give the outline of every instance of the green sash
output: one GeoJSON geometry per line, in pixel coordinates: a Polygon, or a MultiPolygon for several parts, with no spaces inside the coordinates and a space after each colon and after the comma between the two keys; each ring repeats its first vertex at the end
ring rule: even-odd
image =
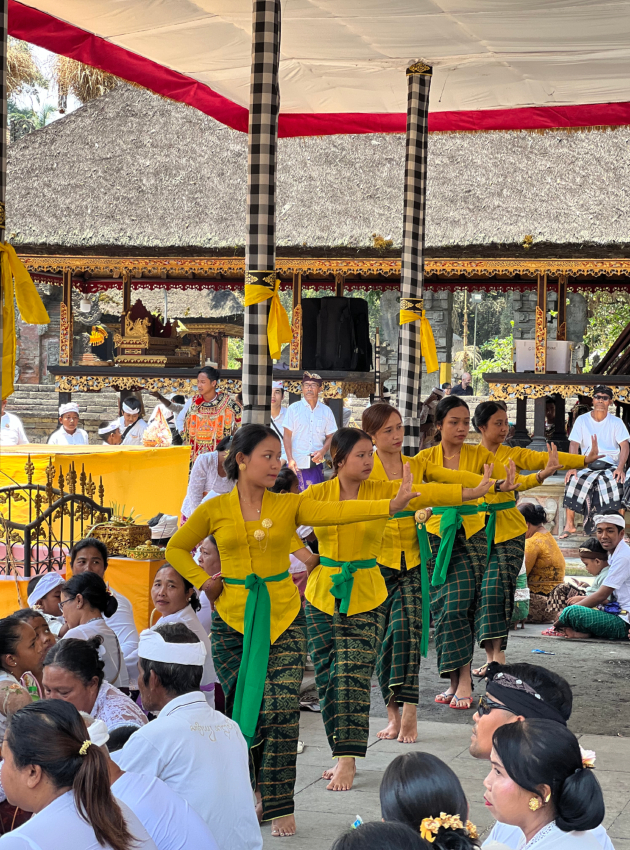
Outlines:
{"type": "Polygon", "coordinates": [[[244,628],[243,651],[237,680],[232,718],[238,724],[250,748],[253,743],[262,701],[268,665],[270,646],[271,604],[269,592],[266,586],[268,582],[278,582],[290,577],[289,570],[263,578],[252,572],[245,579],[223,578],[225,584],[245,586],[248,591],[244,617],[244,628]]]}
{"type": "Polygon", "coordinates": [[[463,505],[459,506],[435,507],[432,510],[433,515],[441,516],[440,527],[439,529],[441,540],[435,563],[431,585],[438,586],[444,584],[449,566],[456,533],[463,523],[463,516],[474,515],[480,512],[480,505],[463,505]]]}
{"type": "MultiPolygon", "coordinates": [[[[432,552],[425,524],[419,525],[415,523],[420,553],[421,565],[421,587],[422,601],[421,605],[422,625],[422,631],[420,649],[422,657],[427,657],[429,641],[430,615],[430,602],[429,583],[427,565],[432,556],[432,552]]],[[[395,514],[392,518],[399,519],[416,516],[414,511],[403,511],[395,514]]]]}
{"type": "Polygon", "coordinates": [[[516,501],[508,501],[510,502],[494,503],[492,504],[484,503],[479,506],[479,512],[484,512],[489,514],[486,526],[487,544],[487,562],[490,563],[492,545],[494,541],[496,528],[496,512],[510,509],[516,507],[516,501]]]}
{"type": "Polygon", "coordinates": [[[347,614],[350,602],[354,580],[354,573],[359,569],[369,569],[375,567],[377,564],[376,558],[367,560],[342,562],[333,560],[320,555],[320,565],[331,568],[340,567],[341,572],[332,576],[332,582],[333,586],[330,591],[333,596],[340,600],[340,613],[347,614]]]}

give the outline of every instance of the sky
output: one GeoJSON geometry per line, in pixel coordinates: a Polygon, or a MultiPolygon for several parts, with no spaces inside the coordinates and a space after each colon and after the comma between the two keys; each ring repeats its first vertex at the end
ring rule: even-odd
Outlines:
{"type": "MultiPolygon", "coordinates": [[[[46,103],[51,103],[56,109],[57,105],[57,94],[55,89],[49,90],[38,88],[37,95],[23,94],[14,98],[16,104],[21,107],[26,108],[32,108],[35,112],[39,112],[46,103]]],[[[44,76],[48,77],[55,58],[54,54],[43,48],[32,45],[32,53],[35,60],[42,72],[44,76]]],[[[65,115],[77,109],[81,105],[73,96],[69,96],[65,115]]],[[[50,115],[50,121],[64,117],[56,111],[50,115]]]]}

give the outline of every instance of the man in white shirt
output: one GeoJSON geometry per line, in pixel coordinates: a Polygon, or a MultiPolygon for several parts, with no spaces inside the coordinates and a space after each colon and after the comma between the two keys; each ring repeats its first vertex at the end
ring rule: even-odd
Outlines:
{"type": "Polygon", "coordinates": [[[122,440],[119,420],[117,419],[110,422],[103,421],[99,424],[98,433],[102,439],[103,445],[116,446],[121,444],[122,440]]]}
{"type": "Polygon", "coordinates": [[[143,436],[144,432],[148,426],[147,422],[141,418],[141,404],[139,400],[132,396],[128,396],[122,403],[122,416],[120,419],[120,428],[123,445],[139,446],[143,445],[143,436]]]}
{"type": "Polygon", "coordinates": [[[583,454],[588,454],[593,437],[597,437],[599,450],[605,456],[581,470],[569,470],[564,478],[567,485],[563,504],[566,509],[566,523],[561,540],[576,532],[575,521],[575,512],[584,514],[584,534],[591,534],[593,530],[593,517],[603,510],[619,511],[623,506],[623,485],[625,481],[625,467],[630,447],[630,435],[623,421],[609,412],[614,396],[611,387],[600,385],[593,389],[593,410],[576,418],[570,434],[570,453],[578,453],[579,448],[583,454]]]}
{"type": "Polygon", "coordinates": [[[5,411],[7,402],[5,398],[1,404],[0,437],[0,446],[13,446],[17,445],[28,444],[29,442],[24,430],[21,420],[14,414],[5,411]]]}
{"type": "Polygon", "coordinates": [[[279,436],[281,443],[281,458],[283,462],[287,461],[286,451],[284,447],[284,422],[287,410],[281,406],[284,394],[284,388],[282,383],[275,380],[272,384],[271,409],[271,428],[279,436]]]}
{"type": "Polygon", "coordinates": [[[304,490],[311,484],[319,483],[324,480],[323,469],[323,459],[330,446],[333,436],[337,429],[335,418],[330,408],[317,399],[323,382],[320,376],[314,373],[304,372],[302,383],[303,397],[300,401],[290,405],[284,419],[284,445],[289,467],[297,474],[300,490],[304,490]]]}
{"type": "Polygon", "coordinates": [[[51,435],[48,441],[48,445],[85,445],[89,444],[89,439],[86,431],[78,427],[79,423],[79,405],[73,401],[60,406],[59,411],[59,416],[60,428],[51,435]]]}
{"type": "MultiPolygon", "coordinates": [[[[481,697],[478,710],[473,717],[473,729],[469,753],[476,759],[490,760],[494,732],[502,725],[532,718],[549,719],[566,726],[572,711],[573,697],[571,689],[567,681],[556,673],[538,665],[523,663],[508,665],[493,663],[489,668],[486,685],[486,694],[481,697]]],[[[525,845],[524,833],[517,827],[497,821],[482,847],[489,847],[495,842],[512,850],[517,850],[525,845]]],[[[589,832],[604,850],[614,850],[613,845],[602,825],[589,832]]]]}
{"type": "Polygon", "coordinates": [[[132,735],[121,751],[112,754],[121,769],[159,778],[191,805],[206,823],[222,850],[261,850],[262,841],[250,782],[247,745],[237,724],[209,706],[203,693],[199,690],[206,653],[204,645],[195,634],[182,623],[170,623],[141,633],[139,648],[139,684],[143,708],[158,714],[156,719],[132,735]]]}
{"type": "Polygon", "coordinates": [[[590,595],[569,600],[567,606],[561,613],[555,626],[559,630],[563,631],[567,638],[578,639],[593,637],[615,640],[627,639],[630,628],[630,547],[625,541],[625,518],[615,513],[597,514],[594,519],[597,537],[601,545],[608,553],[609,572],[600,588],[590,595]],[[614,593],[614,603],[607,603],[608,598],[614,593]],[[605,606],[607,610],[598,610],[599,605],[605,606]]]}

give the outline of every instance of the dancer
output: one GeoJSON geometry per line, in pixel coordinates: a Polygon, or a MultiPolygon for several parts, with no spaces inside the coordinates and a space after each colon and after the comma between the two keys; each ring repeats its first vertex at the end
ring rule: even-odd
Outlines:
{"type": "Polygon", "coordinates": [[[237,430],[224,465],[228,478],[237,481],[233,490],[201,504],[168,544],[166,558],[191,584],[213,597],[217,581],[222,583],[212,627],[213,655],[217,674],[226,698],[226,711],[238,722],[252,750],[254,770],[262,800],[262,820],[272,820],[272,834],[278,836],[295,833],[293,794],[299,723],[298,699],[306,651],[305,623],[299,593],[288,572],[289,556],[298,525],[316,526],[382,519],[405,508],[412,497],[410,474],[406,474],[396,497],[368,503],[320,504],[304,495],[269,493],[281,468],[281,449],[278,435],[269,427],[251,424],[237,430]],[[194,561],[189,552],[212,532],[221,558],[221,578],[211,578],[194,561]]]}
{"type": "MultiPolygon", "coordinates": [[[[421,655],[427,655],[429,622],[429,594],[426,562],[421,570],[421,553],[413,512],[408,511],[387,521],[377,561],[389,594],[380,609],[382,641],[376,668],[383,697],[388,710],[388,725],[377,734],[382,739],[397,739],[405,744],[417,741],[418,675],[421,655]],[[399,707],[402,703],[402,719],[399,707]]],[[[402,418],[398,410],[385,403],[376,403],[365,410],[362,417],[363,429],[371,436],[376,449],[371,479],[389,481],[402,479],[404,464],[409,463],[414,480],[476,487],[482,479],[477,474],[447,469],[430,462],[421,455],[411,458],[401,455],[404,432],[402,418]]],[[[511,483],[506,481],[500,486],[505,492],[511,483]]]]}
{"type": "MultiPolygon", "coordinates": [[[[461,710],[472,708],[472,683],[470,671],[475,635],[482,646],[489,641],[493,659],[502,661],[513,609],[516,580],[523,561],[526,524],[511,495],[500,492],[500,481],[496,482],[493,495],[488,494],[486,506],[464,505],[456,510],[449,508],[434,511],[426,526],[434,555],[432,562],[431,610],[435,625],[435,638],[440,676],[450,679],[450,686],[445,692],[436,696],[436,702],[461,710]],[[484,520],[488,513],[487,534],[484,520]]],[[[435,420],[440,442],[434,447],[420,452],[418,456],[448,469],[481,473],[486,464],[494,463],[494,474],[504,479],[508,472],[483,445],[465,444],[470,428],[470,413],[467,404],[459,397],[452,395],[441,400],[436,409],[435,420]]],[[[515,483],[521,491],[537,485],[536,477],[518,476],[515,483]]],[[[550,463],[540,475],[540,479],[551,474],[557,467],[550,463]]],[[[509,459],[508,466],[513,471],[514,463],[509,459]]]]}
{"type": "MultiPolygon", "coordinates": [[[[351,525],[325,528],[318,533],[320,564],[310,573],[306,591],[306,613],[309,651],[315,666],[315,675],[324,723],[333,757],[338,759],[336,767],[323,773],[324,778],[329,780],[328,790],[342,791],[351,789],[356,770],[355,759],[365,757],[369,732],[370,684],[377,653],[379,630],[379,608],[389,595],[377,562],[386,523],[384,519],[379,522],[356,522],[351,525]]],[[[342,428],[333,437],[331,448],[335,477],[329,481],[311,486],[304,494],[307,499],[334,503],[343,509],[346,499],[370,500],[393,497],[398,489],[399,483],[369,479],[374,464],[372,440],[366,432],[358,429],[342,428]]],[[[461,484],[444,485],[424,484],[410,504],[410,510],[416,510],[433,504],[461,505],[462,501],[480,498],[491,487],[489,466],[477,489],[462,488],[461,484]]],[[[409,466],[403,468],[403,482],[410,477],[409,466]]]]}

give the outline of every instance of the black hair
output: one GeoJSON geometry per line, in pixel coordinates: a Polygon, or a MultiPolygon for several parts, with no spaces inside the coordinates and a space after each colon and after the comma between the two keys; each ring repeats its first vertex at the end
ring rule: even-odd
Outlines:
{"type": "Polygon", "coordinates": [[[380,800],[382,817],[387,821],[396,821],[404,823],[417,832],[424,818],[438,818],[442,812],[461,818],[463,829],[440,829],[435,837],[434,847],[452,850],[466,850],[478,846],[477,842],[468,836],[465,829],[469,807],[462,785],[453,770],[435,755],[423,752],[412,752],[397,757],[389,765],[384,773],[380,788],[380,800]]]}
{"type": "Polygon", "coordinates": [[[42,618],[47,623],[45,616],[42,611],[30,608],[25,608],[14,612],[10,616],[16,619],[30,624],[33,619],[42,618]]]}
{"type": "Polygon", "coordinates": [[[360,429],[344,427],[336,431],[332,439],[330,450],[335,475],[338,474],[340,464],[345,460],[359,441],[366,440],[373,446],[372,439],[368,433],[360,429]]]}
{"type": "MultiPolygon", "coordinates": [[[[175,696],[183,695],[200,689],[203,672],[203,666],[177,664],[161,662],[145,659],[139,656],[142,668],[141,673],[145,686],[148,686],[151,671],[153,671],[164,689],[175,696]]],[[[167,623],[154,629],[167,643],[184,644],[196,643],[200,642],[199,637],[182,623],[167,623]]]]}
{"type": "Polygon", "coordinates": [[[172,397],[171,402],[175,403],[176,404],[185,404],[185,398],[183,395],[177,394],[172,397]]]}
{"type": "Polygon", "coordinates": [[[99,656],[99,648],[103,642],[102,635],[96,635],[86,640],[73,638],[61,640],[48,650],[43,662],[43,668],[50,666],[59,667],[73,674],[86,686],[90,684],[95,677],[98,681],[98,688],[102,685],[104,678],[104,663],[99,656]]]}
{"type": "Polygon", "coordinates": [[[583,550],[587,550],[593,554],[593,558],[606,561],[608,560],[608,553],[602,546],[597,538],[591,537],[580,546],[579,549],[580,557],[589,557],[588,555],[584,555],[583,550]]]}
{"type": "Polygon", "coordinates": [[[107,746],[109,753],[121,750],[125,745],[131,736],[138,730],[139,726],[129,725],[122,725],[110,731],[107,746]]]}
{"type": "Polygon", "coordinates": [[[118,603],[115,597],[108,592],[107,587],[103,579],[95,573],[87,572],[74,576],[61,587],[63,593],[72,600],[80,593],[90,606],[98,610],[106,617],[110,617],[118,610],[118,603]]]}
{"type": "Polygon", "coordinates": [[[419,833],[404,824],[395,822],[371,822],[362,824],[355,829],[349,830],[338,837],[332,846],[331,850],[423,850],[431,846],[421,838],[419,833]]]}
{"type": "Polygon", "coordinates": [[[134,842],[119,806],[111,791],[106,756],[98,746],[84,746],[89,740],[89,734],[84,722],[75,706],[63,700],[39,700],[17,711],[9,721],[5,738],[18,770],[30,765],[38,765],[57,789],[72,787],[76,807],[82,818],[93,828],[96,839],[101,846],[110,846],[115,850],[129,850],[134,842]]]}
{"type": "Polygon", "coordinates": [[[197,376],[203,374],[207,377],[210,382],[219,381],[220,377],[219,371],[215,368],[211,366],[205,366],[200,368],[197,372],[197,376]]]}
{"type": "Polygon", "coordinates": [[[523,681],[537,692],[544,702],[554,707],[567,722],[570,718],[572,710],[573,696],[569,683],[560,675],[542,666],[526,663],[506,664],[502,665],[496,662],[491,662],[488,666],[486,676],[490,680],[501,671],[523,681]]]}
{"type": "Polygon", "coordinates": [[[241,453],[246,456],[250,456],[258,444],[269,437],[273,437],[280,443],[278,435],[273,429],[266,425],[252,424],[248,424],[238,429],[233,438],[228,456],[224,460],[223,465],[228,479],[234,481],[238,480],[239,474],[238,464],[236,460],[237,454],[241,453]]]}
{"type": "Polygon", "coordinates": [[[446,382],[442,383],[440,388],[444,390],[445,389],[452,388],[452,384],[449,382],[446,382]]]}
{"type": "Polygon", "coordinates": [[[506,405],[500,401],[489,400],[481,403],[475,408],[475,412],[472,418],[472,423],[475,431],[480,434],[480,428],[486,426],[493,415],[500,411],[507,412],[506,405]]]}
{"type": "Polygon", "coordinates": [[[441,431],[437,426],[441,425],[448,414],[452,410],[459,407],[463,407],[469,410],[468,406],[464,400],[459,396],[454,395],[450,395],[442,398],[437,404],[435,412],[434,420],[437,430],[434,438],[438,443],[441,439],[441,431]]]}
{"type": "Polygon", "coordinates": [[[200,610],[202,606],[199,597],[198,593],[194,585],[190,582],[169,563],[168,562],[160,566],[156,573],[156,576],[162,570],[168,567],[173,569],[181,579],[183,583],[185,592],[187,592],[192,589],[193,591],[192,595],[191,595],[189,604],[193,611],[196,612],[200,610]]]}
{"type": "Polygon", "coordinates": [[[79,552],[86,548],[96,548],[103,559],[105,568],[107,570],[108,560],[108,551],[106,546],[100,539],[93,537],[87,537],[80,540],[73,545],[70,554],[70,562],[72,566],[79,552]]]}
{"type": "Polygon", "coordinates": [[[583,768],[581,751],[577,738],[568,728],[554,721],[545,719],[526,719],[517,723],[510,723],[498,728],[493,735],[493,745],[508,775],[520,787],[534,794],[540,795],[541,786],[546,785],[551,789],[551,801],[556,813],[555,821],[558,828],[565,832],[590,830],[600,825],[604,817],[605,809],[602,791],[592,769],[583,768]]]}
{"type": "Polygon", "coordinates": [[[527,502],[518,505],[518,509],[521,513],[528,524],[535,526],[544,524],[548,521],[546,511],[540,504],[527,502]]]}
{"type": "MultiPolygon", "coordinates": [[[[99,422],[98,427],[99,431],[101,429],[108,428],[110,423],[106,420],[102,420],[104,421],[99,422]]],[[[99,436],[107,437],[109,435],[107,434],[103,434],[99,436]]]]}
{"type": "Polygon", "coordinates": [[[10,654],[15,654],[22,635],[22,628],[25,624],[24,621],[13,616],[10,616],[0,619],[0,667],[4,670],[3,657],[10,654]]]}
{"type": "Polygon", "coordinates": [[[232,440],[232,435],[224,436],[216,446],[216,451],[219,452],[227,451],[230,447],[232,440]]]}
{"type": "Polygon", "coordinates": [[[290,492],[292,486],[293,486],[298,482],[298,478],[295,472],[285,465],[280,471],[273,486],[269,488],[271,492],[277,493],[290,492]]]}

